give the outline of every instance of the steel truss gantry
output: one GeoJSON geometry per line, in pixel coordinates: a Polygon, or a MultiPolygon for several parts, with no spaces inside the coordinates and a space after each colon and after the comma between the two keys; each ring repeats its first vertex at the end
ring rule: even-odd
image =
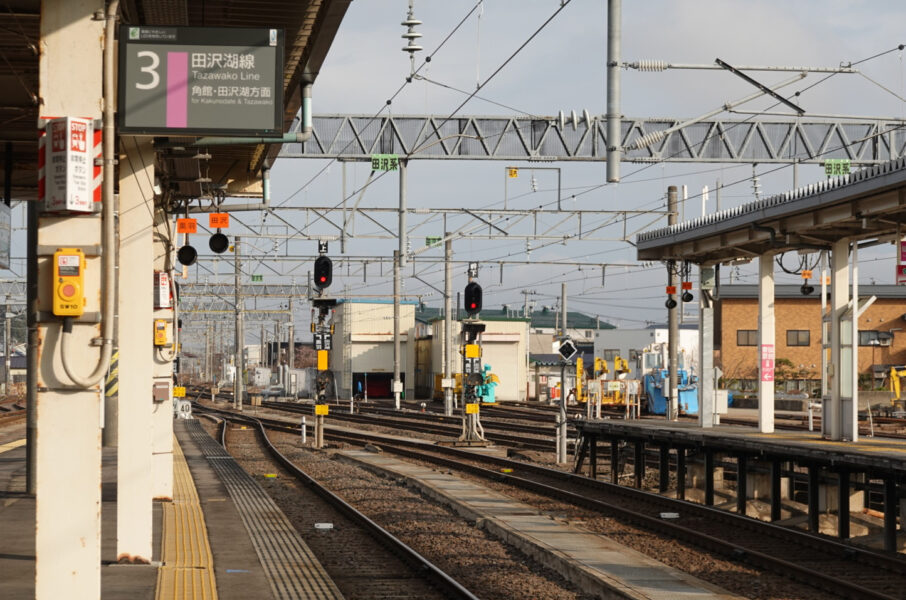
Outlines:
{"type": "MultiPolygon", "coordinates": [[[[442,247],[444,230],[451,239],[488,240],[525,240],[536,241],[540,244],[570,241],[626,241],[649,226],[651,219],[658,220],[668,214],[665,209],[642,210],[581,210],[559,209],[554,204],[548,208],[510,209],[420,208],[405,210],[412,220],[407,236],[414,236],[420,233],[426,237],[436,237],[438,247],[442,247]],[[614,225],[621,225],[621,234],[604,236],[600,233],[614,225]],[[633,224],[628,220],[642,216],[642,221],[633,224]]],[[[396,222],[400,211],[396,208],[361,207],[338,204],[334,206],[314,207],[282,207],[278,210],[285,214],[301,212],[305,214],[304,224],[286,224],[291,233],[242,234],[245,239],[344,241],[354,239],[398,239],[399,234],[396,222]],[[363,231],[362,223],[372,229],[363,231]]],[[[571,201],[571,197],[560,198],[559,204],[571,201]]]]}
{"type": "MultiPolygon", "coordinates": [[[[285,158],[333,158],[345,160],[369,161],[372,154],[397,154],[413,160],[448,159],[526,161],[604,161],[607,147],[605,116],[584,114],[567,117],[517,116],[471,116],[447,117],[431,115],[372,116],[368,115],[321,115],[313,117],[313,136],[303,144],[284,144],[279,156],[285,158]]],[[[889,118],[840,118],[823,119],[707,119],[664,134],[663,138],[643,148],[632,149],[641,140],[681,125],[686,119],[662,118],[623,118],[621,126],[622,161],[627,162],[820,163],[827,159],[848,159],[856,164],[869,165],[887,161],[906,154],[906,121],[889,118]]]]}

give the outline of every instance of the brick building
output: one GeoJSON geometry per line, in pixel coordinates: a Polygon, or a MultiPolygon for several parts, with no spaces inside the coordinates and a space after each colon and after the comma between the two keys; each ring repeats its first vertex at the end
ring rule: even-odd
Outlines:
{"type": "MultiPolygon", "coordinates": [[[[806,391],[814,397],[820,388],[821,374],[821,311],[820,286],[809,296],[802,296],[799,285],[777,285],[775,291],[776,341],[775,345],[777,390],[806,391]]],[[[754,285],[722,285],[715,313],[715,364],[722,368],[725,386],[746,390],[756,390],[758,372],[758,287],[754,285]]],[[[876,300],[859,318],[859,372],[862,379],[874,377],[873,386],[880,385],[890,365],[906,365],[906,288],[892,285],[860,285],[859,294],[863,300],[875,295],[876,300]]]]}

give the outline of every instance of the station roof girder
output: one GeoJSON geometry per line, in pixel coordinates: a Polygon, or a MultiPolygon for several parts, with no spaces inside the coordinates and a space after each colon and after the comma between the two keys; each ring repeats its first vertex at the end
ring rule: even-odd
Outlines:
{"type": "Polygon", "coordinates": [[[837,177],[679,224],[642,233],[637,236],[637,259],[642,260],[680,260],[703,264],[757,257],[770,251],[777,253],[788,251],[829,249],[834,242],[843,239],[893,241],[906,219],[906,159],[897,159],[841,177],[837,177]]]}

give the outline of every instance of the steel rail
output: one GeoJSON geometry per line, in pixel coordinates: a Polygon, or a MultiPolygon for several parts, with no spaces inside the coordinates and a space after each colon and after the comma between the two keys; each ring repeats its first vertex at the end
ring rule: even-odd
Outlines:
{"type": "MultiPolygon", "coordinates": [[[[394,427],[424,433],[439,435],[459,435],[461,426],[455,424],[447,425],[425,423],[421,424],[415,424],[403,418],[392,418],[334,412],[330,415],[333,419],[357,423],[386,427],[394,427]]],[[[487,440],[521,448],[548,451],[553,448],[553,441],[549,439],[536,439],[485,431],[485,436],[487,440]]],[[[291,403],[284,406],[275,406],[271,403],[266,403],[262,406],[289,412],[311,414],[310,405],[295,405],[291,403]]]]}
{"type": "MultiPolygon", "coordinates": [[[[451,598],[460,598],[466,600],[479,600],[476,596],[426,558],[322,485],[298,467],[272,444],[266,433],[265,426],[261,419],[245,415],[224,415],[221,436],[221,443],[225,443],[226,420],[242,421],[256,425],[257,430],[270,454],[301,483],[313,491],[350,520],[367,531],[372,537],[398,557],[420,575],[425,577],[443,594],[451,598]]],[[[293,432],[297,432],[298,428],[289,428],[293,432]]]]}
{"type": "MultiPolygon", "coordinates": [[[[485,478],[510,484],[596,511],[610,511],[640,526],[699,546],[736,560],[743,560],[775,573],[780,573],[820,589],[856,600],[893,600],[894,597],[765,553],[694,530],[641,512],[515,475],[462,463],[463,459],[478,462],[486,462],[539,476],[570,482],[630,499],[636,505],[654,502],[674,510],[679,506],[684,513],[711,520],[721,519],[729,531],[745,530],[774,538],[785,544],[793,543],[848,560],[898,573],[904,572],[906,560],[727,512],[685,501],[680,501],[641,490],[616,485],[536,465],[440,446],[426,447],[428,442],[393,439],[378,434],[325,431],[325,438],[361,445],[366,443],[379,444],[384,451],[470,472],[485,478]],[[436,454],[452,455],[456,458],[445,458],[436,454]]],[[[264,419],[274,429],[298,434],[298,427],[289,427],[277,420],[264,419]]]]}
{"type": "MultiPolygon", "coordinates": [[[[370,443],[380,443],[383,450],[418,460],[426,460],[442,466],[464,470],[494,481],[500,481],[597,511],[611,511],[628,520],[648,529],[694,544],[736,560],[743,560],[772,572],[780,573],[818,588],[856,600],[895,600],[893,597],[777,557],[636,511],[528,479],[472,465],[465,465],[459,460],[433,456],[424,449],[420,451],[395,446],[408,444],[400,440],[382,441],[371,438],[370,443]]],[[[889,569],[902,571],[906,562],[875,553],[722,511],[675,500],[640,490],[598,482],[604,489],[672,506],[680,505],[684,511],[694,510],[703,512],[707,518],[719,518],[729,521],[730,527],[743,527],[751,531],[757,528],[760,534],[774,536],[825,552],[836,552],[842,557],[855,557],[862,555],[869,561],[887,563],[889,569]]],[[[498,464],[506,464],[515,469],[526,469],[525,463],[477,455],[454,449],[437,447],[429,450],[446,453],[465,455],[471,460],[489,460],[498,464]]],[[[528,470],[535,472],[546,471],[561,479],[576,481],[583,478],[533,465],[528,465],[528,470]]],[[[355,443],[356,436],[331,432],[329,438],[355,443]]]]}

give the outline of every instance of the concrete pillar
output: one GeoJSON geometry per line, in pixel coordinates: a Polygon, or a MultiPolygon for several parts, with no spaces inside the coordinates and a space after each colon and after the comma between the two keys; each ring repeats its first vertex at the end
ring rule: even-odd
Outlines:
{"type": "MultiPolygon", "coordinates": [[[[848,507],[850,512],[861,512],[865,505],[865,492],[861,489],[855,489],[858,484],[867,482],[865,473],[849,473],[848,507]]],[[[819,510],[823,512],[829,512],[838,511],[840,507],[839,486],[831,482],[827,484],[823,483],[819,483],[819,510]]]]}
{"type": "MultiPolygon", "coordinates": [[[[686,469],[686,484],[690,487],[703,490],[705,486],[706,472],[706,467],[704,461],[697,460],[687,462],[686,469]]],[[[722,489],[724,480],[723,473],[723,467],[715,467],[713,473],[715,489],[722,489]]]]}
{"type": "Polygon", "coordinates": [[[824,435],[832,440],[839,441],[843,439],[842,399],[851,384],[848,377],[852,377],[850,356],[852,340],[850,331],[844,329],[841,325],[849,301],[848,284],[849,275],[848,268],[849,240],[841,240],[832,245],[831,266],[831,296],[830,319],[831,360],[828,366],[828,385],[830,389],[830,406],[825,408],[822,415],[824,435]],[[846,345],[850,345],[850,352],[846,351],[846,345]]]}
{"type": "Polygon", "coordinates": [[[906,523],[906,498],[901,498],[899,501],[899,519],[901,523],[906,523]]]}
{"type": "Polygon", "coordinates": [[[759,422],[758,426],[761,433],[772,433],[774,429],[774,371],[775,347],[774,282],[773,266],[774,252],[767,252],[759,257],[759,371],[759,380],[758,391],[759,403],[758,414],[759,422]]]}
{"type": "Polygon", "coordinates": [[[859,437],[858,418],[858,375],[859,371],[858,362],[858,318],[860,313],[858,283],[858,242],[853,242],[851,254],[852,266],[852,284],[851,294],[852,302],[851,319],[846,324],[850,330],[849,335],[850,343],[848,347],[849,357],[846,366],[849,372],[849,385],[841,390],[843,396],[842,423],[843,438],[856,443],[859,437]]]}
{"type": "MultiPolygon", "coordinates": [[[[768,471],[763,472],[752,470],[758,465],[750,465],[750,468],[746,475],[747,481],[746,487],[747,491],[747,498],[754,499],[760,499],[769,501],[772,497],[771,473],[768,471]]],[[[790,497],[790,477],[780,477],[780,497],[787,499],[790,497]]]]}
{"type": "Polygon", "coordinates": [[[713,301],[710,294],[714,287],[715,279],[715,271],[713,266],[700,267],[699,322],[699,363],[700,367],[699,380],[699,426],[710,429],[715,423],[715,389],[716,385],[713,360],[714,356],[714,316],[713,301]]]}
{"type": "Polygon", "coordinates": [[[119,388],[116,426],[118,434],[117,461],[117,559],[150,561],[152,554],[152,439],[151,428],[152,378],[149,366],[152,362],[153,343],[152,314],[153,277],[152,216],[154,209],[154,194],[152,190],[154,153],[149,139],[123,138],[119,160],[120,169],[119,200],[119,265],[118,292],[119,388]]]}
{"type": "MultiPolygon", "coordinates": [[[[97,247],[101,242],[101,220],[97,215],[57,216],[39,215],[37,224],[38,350],[36,385],[35,485],[36,499],[35,544],[36,567],[35,598],[39,600],[59,599],[92,600],[100,597],[101,422],[102,397],[98,384],[86,389],[73,389],[61,363],[61,319],[51,316],[52,252],[57,247],[97,247]]],[[[103,21],[92,21],[92,13],[105,8],[101,0],[46,0],[42,3],[39,67],[39,92],[42,102],[40,115],[101,118],[103,21]]],[[[92,340],[101,337],[101,325],[96,322],[74,324],[67,358],[76,376],[86,377],[93,372],[100,358],[100,347],[92,344],[92,340]]],[[[85,314],[101,312],[102,258],[88,255],[84,271],[85,314]]]]}
{"type": "MultiPolygon", "coordinates": [[[[151,403],[152,463],[152,496],[156,499],[173,499],[173,361],[175,357],[178,340],[174,308],[153,310],[153,318],[167,320],[168,338],[173,347],[154,349],[152,368],[153,385],[161,391],[157,400],[151,403]]],[[[150,270],[169,271],[173,276],[174,258],[174,247],[167,235],[176,229],[167,225],[165,212],[158,209],[153,212],[154,228],[153,265],[144,264],[143,268],[146,272],[150,270]]],[[[152,177],[145,182],[154,181],[152,177]]]]}

